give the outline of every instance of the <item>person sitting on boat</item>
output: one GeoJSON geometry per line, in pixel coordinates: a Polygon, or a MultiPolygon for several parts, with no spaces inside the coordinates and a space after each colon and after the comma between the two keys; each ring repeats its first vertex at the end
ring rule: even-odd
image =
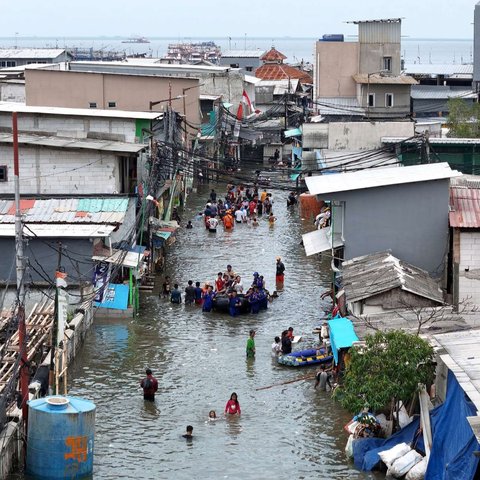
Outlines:
{"type": "Polygon", "coordinates": [[[234,271],[232,265],[228,264],[227,267],[226,272],[225,270],[224,275],[226,275],[230,278],[229,279],[233,280],[235,279],[237,275],[234,271]]]}
{"type": "Polygon", "coordinates": [[[252,287],[256,286],[258,287],[259,278],[259,274],[258,272],[254,272],[253,274],[253,278],[252,287]]]}
{"type": "Polygon", "coordinates": [[[215,290],[217,294],[225,293],[226,289],[225,290],[226,281],[224,280],[222,272],[218,272],[217,278],[215,281],[215,290]]]}
{"type": "Polygon", "coordinates": [[[212,310],[213,304],[213,300],[216,294],[213,291],[213,289],[211,285],[209,285],[206,292],[202,295],[203,300],[203,304],[202,311],[206,312],[210,312],[212,310]]]}
{"type": "Polygon", "coordinates": [[[236,393],[234,391],[231,395],[230,399],[228,400],[226,404],[224,413],[230,415],[239,415],[241,414],[241,410],[240,405],[238,401],[238,397],[236,393]]]}
{"type": "Polygon", "coordinates": [[[276,336],[274,339],[274,341],[271,348],[272,350],[272,356],[275,357],[281,355],[282,351],[282,346],[281,342],[280,337],[276,336]]]}
{"type": "Polygon", "coordinates": [[[230,295],[229,302],[229,312],[232,317],[234,317],[238,315],[238,310],[241,305],[241,299],[237,297],[237,293],[234,289],[230,295]]]}
{"type": "Polygon", "coordinates": [[[292,344],[290,339],[288,336],[288,330],[286,330],[282,332],[281,344],[282,342],[282,353],[283,355],[290,354],[292,351],[292,344]]]}
{"type": "Polygon", "coordinates": [[[321,364],[319,373],[317,371],[316,377],[316,381],[314,385],[314,389],[318,388],[323,391],[327,391],[327,385],[331,391],[332,387],[330,380],[331,376],[330,374],[326,372],[326,368],[325,364],[321,364]]]}
{"type": "Polygon", "coordinates": [[[209,217],[207,221],[207,227],[208,231],[212,233],[216,233],[218,224],[219,223],[217,219],[214,217],[209,217]]]}
{"type": "Polygon", "coordinates": [[[264,277],[263,275],[258,276],[257,285],[259,289],[259,291],[265,290],[266,288],[264,277]]]}
{"type": "Polygon", "coordinates": [[[243,292],[243,285],[241,281],[241,277],[238,275],[237,275],[233,283],[232,287],[237,293],[238,294],[242,294],[243,292]]]}
{"type": "Polygon", "coordinates": [[[293,327],[289,327],[287,331],[287,335],[290,340],[293,340],[294,338],[294,331],[293,327]]]}

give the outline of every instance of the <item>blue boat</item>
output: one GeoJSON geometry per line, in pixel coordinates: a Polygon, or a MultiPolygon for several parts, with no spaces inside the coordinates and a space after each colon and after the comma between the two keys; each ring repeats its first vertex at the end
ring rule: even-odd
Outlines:
{"type": "MultiPolygon", "coordinates": [[[[219,295],[213,298],[213,310],[217,312],[224,313],[229,313],[229,297],[225,295],[219,295]]],[[[243,314],[250,313],[251,309],[251,306],[247,298],[242,294],[237,295],[237,297],[241,303],[238,309],[238,314],[243,314]]],[[[260,310],[266,310],[268,307],[268,298],[266,297],[260,301],[260,310]]]]}
{"type": "Polygon", "coordinates": [[[298,351],[278,357],[277,362],[283,365],[295,367],[300,367],[319,364],[332,362],[333,355],[326,352],[322,347],[321,349],[311,349],[298,351]]]}

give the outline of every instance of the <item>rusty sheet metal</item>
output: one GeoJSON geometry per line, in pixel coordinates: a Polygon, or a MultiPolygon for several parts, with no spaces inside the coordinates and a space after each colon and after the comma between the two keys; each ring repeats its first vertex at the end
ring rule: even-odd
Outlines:
{"type": "Polygon", "coordinates": [[[449,222],[451,227],[458,228],[480,228],[480,189],[463,187],[452,187],[450,190],[450,203],[449,222]]]}

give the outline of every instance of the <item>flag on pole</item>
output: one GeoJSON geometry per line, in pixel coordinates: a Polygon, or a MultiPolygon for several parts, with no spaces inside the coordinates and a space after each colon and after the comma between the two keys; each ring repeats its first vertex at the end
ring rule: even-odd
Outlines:
{"type": "Polygon", "coordinates": [[[67,274],[64,272],[57,271],[55,272],[56,286],[59,287],[66,288],[67,286],[66,277],[67,279],[67,274]]]}

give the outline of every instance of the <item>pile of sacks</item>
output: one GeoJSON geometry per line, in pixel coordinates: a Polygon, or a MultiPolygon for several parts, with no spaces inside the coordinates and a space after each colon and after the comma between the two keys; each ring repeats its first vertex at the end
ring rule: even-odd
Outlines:
{"type": "Polygon", "coordinates": [[[428,461],[426,457],[424,457],[405,443],[401,443],[388,450],[378,453],[381,459],[387,467],[387,477],[400,478],[405,477],[406,480],[423,480],[426,472],[428,461]]]}

